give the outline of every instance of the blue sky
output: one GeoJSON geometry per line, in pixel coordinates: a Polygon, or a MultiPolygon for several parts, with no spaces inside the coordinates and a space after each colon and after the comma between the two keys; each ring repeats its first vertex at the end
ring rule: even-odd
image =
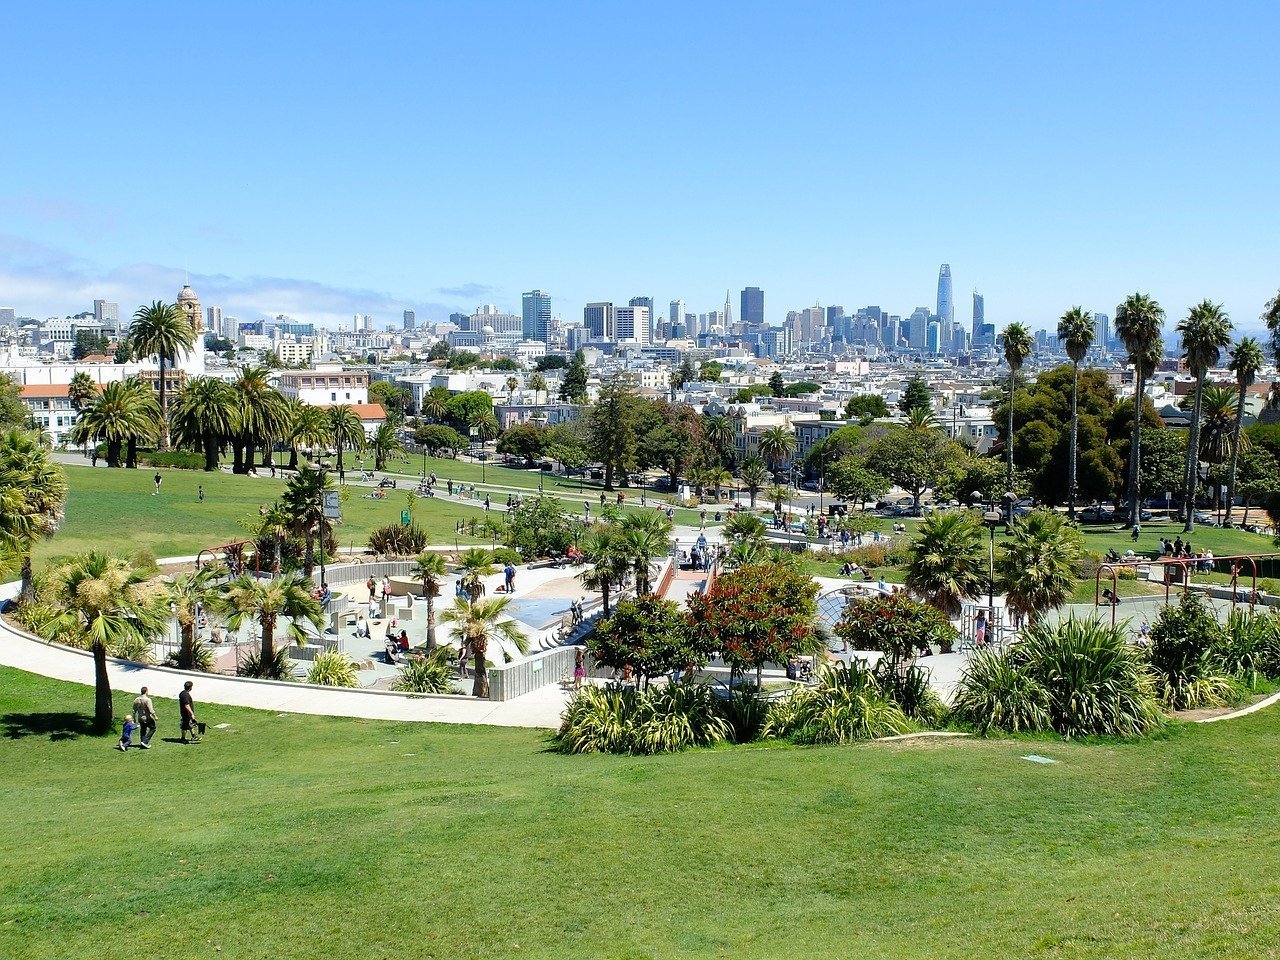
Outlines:
{"type": "Polygon", "coordinates": [[[325,321],[363,311],[389,322],[407,305],[429,320],[488,301],[517,310],[521,290],[550,290],[558,315],[579,320],[584,301],[650,295],[700,311],[718,308],[728,287],[763,286],[770,321],[809,304],[878,305],[903,314],[933,301],[939,263],[952,264],[958,316],[967,316],[970,289],[985,293],[989,321],[1049,326],[1072,303],[1107,312],[1129,291],[1150,291],[1175,320],[1200,298],[1222,301],[1240,326],[1251,326],[1280,283],[1280,66],[1274,54],[1279,5],[1151,3],[621,4],[99,4],[15,4],[4,11],[5,91],[0,104],[0,303],[37,317],[87,309],[95,295],[119,301],[124,312],[150,298],[173,298],[187,268],[201,297],[244,319],[279,312],[325,321]]]}

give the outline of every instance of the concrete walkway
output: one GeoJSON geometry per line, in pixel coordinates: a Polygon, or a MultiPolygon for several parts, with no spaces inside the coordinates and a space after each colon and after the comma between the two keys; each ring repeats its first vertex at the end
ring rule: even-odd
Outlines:
{"type": "MultiPolygon", "coordinates": [[[[205,721],[216,720],[216,711],[207,707],[218,704],[248,707],[279,712],[421,722],[461,723],[556,729],[569,695],[556,684],[511,701],[495,702],[467,697],[411,695],[375,690],[318,687],[297,683],[191,673],[108,658],[108,673],[113,689],[135,691],[145,684],[157,696],[176,698],[186,679],[194,679],[194,695],[205,721]]],[[[91,653],[41,641],[14,628],[6,621],[0,621],[0,664],[47,677],[92,686],[95,680],[91,653]]],[[[0,602],[16,596],[18,584],[0,586],[0,602]]]]}

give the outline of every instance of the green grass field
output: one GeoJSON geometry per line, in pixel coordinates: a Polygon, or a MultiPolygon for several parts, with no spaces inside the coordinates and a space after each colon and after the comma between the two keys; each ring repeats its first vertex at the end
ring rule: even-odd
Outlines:
{"type": "MultiPolygon", "coordinates": [[[[158,702],[163,723],[154,750],[120,755],[113,738],[85,733],[91,690],[0,669],[0,756],[5,830],[0,833],[0,956],[17,960],[215,955],[229,958],[734,957],[984,958],[1005,957],[1213,958],[1266,957],[1280,942],[1280,836],[1274,829],[1280,774],[1274,760],[1280,713],[1275,707],[1225,724],[1177,727],[1160,739],[1128,744],[994,741],[931,741],[838,748],[730,748],[648,758],[554,755],[542,734],[524,730],[366,722],[203,707],[205,722],[230,724],[194,747],[158,741],[177,735],[173,702],[158,702]],[[1060,761],[1046,766],[1020,759],[1031,752],[1060,761]]],[[[128,708],[132,693],[117,696],[118,714],[128,708]]]]}
{"type": "MultiPolygon", "coordinates": [[[[70,466],[66,468],[69,490],[65,518],[55,536],[42,542],[37,549],[37,560],[98,549],[128,552],[149,549],[158,557],[193,555],[202,548],[248,537],[241,520],[255,518],[260,505],[271,503],[285,489],[283,480],[181,470],[162,470],[162,493],[151,497],[153,469],[127,470],[70,466]],[[203,504],[198,501],[197,489],[202,484],[207,498],[203,504]]],[[[371,488],[352,485],[351,497],[343,507],[344,522],[336,528],[341,546],[363,545],[374,528],[399,521],[402,510],[407,508],[408,490],[388,491],[387,499],[380,501],[361,499],[371,488]]],[[[483,510],[433,498],[420,498],[414,509],[415,520],[427,530],[431,543],[453,543],[456,520],[483,516],[483,510]]],[[[463,544],[482,542],[464,537],[459,538],[463,544]]]]}

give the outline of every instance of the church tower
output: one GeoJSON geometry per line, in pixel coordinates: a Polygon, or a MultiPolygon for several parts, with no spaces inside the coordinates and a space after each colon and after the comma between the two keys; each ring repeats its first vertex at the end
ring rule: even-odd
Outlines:
{"type": "Polygon", "coordinates": [[[198,297],[188,283],[181,290],[177,297],[176,303],[183,316],[191,326],[194,336],[193,348],[179,359],[177,364],[188,376],[202,376],[206,373],[205,338],[204,314],[198,297]]]}

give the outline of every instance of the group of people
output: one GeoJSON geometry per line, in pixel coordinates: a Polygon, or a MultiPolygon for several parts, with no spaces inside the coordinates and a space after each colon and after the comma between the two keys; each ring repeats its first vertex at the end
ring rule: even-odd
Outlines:
{"type": "MultiPolygon", "coordinates": [[[[143,686],[138,697],[134,700],[131,713],[125,716],[120,739],[116,747],[121,753],[133,748],[149,750],[158,725],[158,717],[147,687],[143,686]],[[139,734],[139,742],[134,742],[134,734],[139,734]]],[[[200,742],[203,725],[196,717],[193,694],[193,681],[186,681],[178,696],[180,719],[181,743],[200,742]]]]}

